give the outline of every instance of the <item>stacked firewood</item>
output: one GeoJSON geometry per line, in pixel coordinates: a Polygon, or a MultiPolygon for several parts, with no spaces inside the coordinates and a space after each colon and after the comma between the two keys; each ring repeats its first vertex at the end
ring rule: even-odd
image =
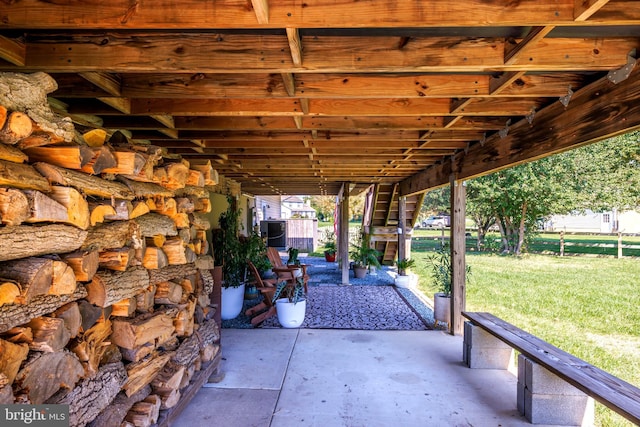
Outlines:
{"type": "Polygon", "coordinates": [[[99,128],[83,134],[70,130],[68,122],[45,112],[46,96],[55,86],[47,75],[13,75],[0,73],[0,84],[28,94],[22,102],[0,95],[0,403],[69,404],[71,426],[150,426],[180,401],[181,395],[200,370],[211,365],[219,352],[219,331],[211,298],[213,261],[207,240],[211,204],[207,187],[218,184],[210,162],[191,163],[168,155],[155,146],[130,144],[122,134],[110,135],[99,128]],[[30,102],[47,114],[32,117],[30,102]]]}

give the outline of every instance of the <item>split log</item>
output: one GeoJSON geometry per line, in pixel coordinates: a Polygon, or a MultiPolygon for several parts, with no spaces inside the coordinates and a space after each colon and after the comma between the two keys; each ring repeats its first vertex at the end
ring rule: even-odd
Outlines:
{"type": "Polygon", "coordinates": [[[210,160],[200,159],[192,159],[190,162],[191,169],[197,170],[203,173],[204,178],[206,186],[214,186],[218,184],[218,175],[217,171],[213,169],[212,165],[210,160]]]}
{"type": "Polygon", "coordinates": [[[211,230],[211,225],[209,219],[206,215],[198,212],[192,212],[189,216],[190,221],[197,230],[211,230]]]}
{"type": "MultiPolygon", "coordinates": [[[[208,255],[203,255],[205,256],[199,256],[197,260],[196,261],[196,268],[200,270],[213,270],[214,266],[214,260],[212,256],[208,255]]],[[[207,273],[211,274],[211,271],[207,273]]]]}
{"type": "Polygon", "coordinates": [[[151,382],[151,386],[154,391],[158,389],[172,389],[177,390],[181,383],[185,370],[185,366],[177,365],[169,361],[151,382]]]}
{"type": "Polygon", "coordinates": [[[186,197],[208,199],[210,198],[210,192],[206,189],[202,187],[197,187],[188,185],[183,188],[178,189],[174,190],[174,197],[180,197],[184,196],[186,197]]]}
{"type": "Polygon", "coordinates": [[[205,186],[205,181],[204,174],[200,171],[194,169],[190,169],[189,171],[189,175],[185,184],[190,186],[203,187],[205,186]]]}
{"type": "Polygon", "coordinates": [[[183,293],[183,289],[179,284],[172,281],[165,281],[157,284],[154,298],[155,304],[162,305],[168,305],[177,304],[181,302],[183,293]]]}
{"type": "Polygon", "coordinates": [[[5,124],[9,113],[6,107],[0,105],[0,129],[2,129],[3,128],[5,124]]]}
{"type": "Polygon", "coordinates": [[[135,249],[127,247],[120,248],[104,250],[99,252],[99,263],[100,267],[111,270],[120,271],[125,271],[131,264],[135,256],[135,249]]]}
{"type": "Polygon", "coordinates": [[[212,205],[210,199],[206,198],[198,198],[193,201],[194,205],[194,211],[200,212],[203,213],[210,213],[212,209],[212,205]]]}
{"type": "Polygon", "coordinates": [[[218,342],[220,338],[220,331],[218,325],[215,320],[211,319],[206,321],[199,326],[198,330],[194,334],[198,339],[201,347],[218,342]]]}
{"type": "Polygon", "coordinates": [[[115,216],[116,212],[115,208],[109,204],[102,202],[89,202],[90,220],[90,225],[93,226],[104,222],[107,216],[115,216]]]}
{"type": "Polygon", "coordinates": [[[173,354],[173,352],[164,352],[162,353],[155,353],[150,355],[146,358],[137,362],[132,362],[126,366],[127,374],[127,380],[122,388],[128,396],[130,396],[149,384],[156,375],[162,370],[173,354]]]}
{"type": "Polygon", "coordinates": [[[163,246],[162,249],[167,256],[168,261],[170,265],[186,264],[187,262],[186,252],[184,243],[181,238],[173,237],[168,239],[163,246]]]}
{"type": "Polygon", "coordinates": [[[70,187],[52,186],[50,194],[49,192],[50,197],[65,207],[67,216],[67,223],[68,223],[84,230],[88,228],[90,224],[90,218],[88,204],[82,194],[75,189],[70,187]]]}
{"type": "Polygon", "coordinates": [[[118,393],[111,403],[95,418],[87,424],[87,427],[98,427],[121,426],[127,414],[133,405],[138,402],[141,401],[151,394],[151,386],[145,386],[136,393],[131,396],[128,396],[123,392],[118,393]]]}
{"type": "Polygon", "coordinates": [[[129,215],[130,219],[132,219],[140,217],[150,212],[150,210],[149,206],[145,201],[137,200],[133,202],[133,207],[129,215]]]}
{"type": "Polygon", "coordinates": [[[113,271],[98,271],[94,276],[92,281],[86,287],[88,293],[87,300],[93,304],[102,307],[107,307],[123,299],[132,297],[139,292],[149,287],[149,277],[146,269],[139,267],[133,267],[123,272],[113,271]]]}
{"type": "Polygon", "coordinates": [[[68,223],[69,221],[67,210],[64,206],[53,199],[38,191],[32,190],[25,190],[24,192],[27,198],[29,205],[30,215],[25,222],[33,223],[36,222],[63,222],[68,223]]]}
{"type": "Polygon", "coordinates": [[[136,298],[132,297],[130,298],[126,298],[113,304],[112,309],[112,316],[125,317],[131,317],[135,313],[137,306],[136,298]]]}
{"type": "Polygon", "coordinates": [[[87,236],[87,232],[72,226],[58,224],[56,225],[34,226],[24,226],[4,227],[0,228],[0,261],[3,261],[46,254],[59,253],[64,253],[74,251],[80,247],[87,236]]]}
{"type": "Polygon", "coordinates": [[[5,376],[8,385],[11,385],[19,372],[21,364],[27,357],[29,350],[28,344],[15,344],[2,339],[0,339],[0,373],[5,376]]]}
{"type": "Polygon", "coordinates": [[[27,148],[22,150],[28,155],[30,163],[42,162],[68,169],[80,169],[92,160],[94,156],[93,150],[86,146],[77,145],[73,146],[65,146],[56,145],[52,146],[47,146],[27,148]]]}
{"type": "Polygon", "coordinates": [[[115,214],[110,214],[105,216],[105,219],[110,220],[121,220],[119,221],[129,220],[131,212],[133,209],[133,205],[131,201],[125,200],[115,200],[112,204],[115,210],[115,214]]]}
{"type": "Polygon", "coordinates": [[[29,218],[31,213],[30,211],[29,200],[23,192],[17,189],[9,188],[0,188],[0,217],[3,224],[11,226],[19,225],[24,222],[29,218]]]}
{"type": "Polygon", "coordinates": [[[117,362],[103,365],[94,377],[86,378],[80,381],[72,391],[66,394],[59,399],[51,399],[46,403],[69,405],[69,427],[82,427],[97,417],[103,410],[109,406],[119,392],[122,385],[126,377],[126,372],[121,362],[117,362]]]}
{"type": "Polygon", "coordinates": [[[160,398],[155,395],[151,395],[139,402],[135,403],[125,417],[125,421],[129,422],[136,427],[148,427],[157,423],[161,402],[160,398]]]}
{"type": "Polygon", "coordinates": [[[181,162],[175,162],[154,168],[154,177],[163,187],[174,190],[174,189],[183,188],[186,184],[189,174],[189,166],[188,166],[181,162]]]}
{"type": "Polygon", "coordinates": [[[155,297],[156,285],[150,285],[149,287],[135,296],[136,300],[136,310],[143,313],[149,312],[153,307],[155,301],[155,297]]]}
{"type": "Polygon", "coordinates": [[[200,347],[198,338],[195,334],[184,339],[175,353],[170,360],[174,363],[188,368],[199,356],[200,347]]]}
{"type": "Polygon", "coordinates": [[[134,195],[137,198],[156,197],[171,197],[174,195],[172,191],[157,184],[152,182],[141,182],[128,179],[122,175],[118,175],[118,180],[122,182],[134,195]]]}
{"type": "Polygon", "coordinates": [[[0,130],[0,142],[13,145],[17,143],[22,139],[30,135],[33,130],[32,122],[28,115],[25,114],[18,111],[14,111],[9,113],[4,124],[0,130]]]}
{"type": "Polygon", "coordinates": [[[89,131],[82,134],[82,139],[88,146],[93,147],[99,147],[103,146],[106,140],[107,134],[105,130],[101,129],[93,129],[89,131]]]}
{"type": "Polygon", "coordinates": [[[99,266],[99,252],[95,250],[93,251],[77,251],[66,254],[62,254],[61,257],[72,269],[75,275],[76,281],[83,282],[87,282],[91,281],[99,266]]]}
{"type": "Polygon", "coordinates": [[[7,341],[16,344],[28,344],[33,341],[33,334],[30,328],[26,326],[18,326],[10,329],[2,334],[2,337],[7,341]]]}
{"type": "Polygon", "coordinates": [[[19,299],[19,303],[24,304],[29,304],[35,296],[48,294],[53,282],[53,260],[46,258],[40,258],[33,257],[12,261],[0,262],[0,277],[10,279],[19,283],[21,292],[19,299]]]}
{"type": "Polygon", "coordinates": [[[184,308],[179,311],[174,319],[174,326],[176,331],[176,335],[180,337],[189,336],[193,335],[194,329],[194,316],[195,308],[196,304],[195,299],[190,299],[186,304],[184,308]]]}
{"type": "Polygon", "coordinates": [[[64,320],[60,318],[46,317],[40,317],[31,320],[27,325],[33,331],[33,341],[29,344],[29,348],[34,351],[51,352],[57,352],[62,350],[68,343],[70,339],[70,332],[65,326],[64,320]]]}
{"type": "Polygon", "coordinates": [[[167,216],[172,217],[178,213],[176,200],[172,197],[158,197],[155,199],[156,205],[156,209],[154,209],[154,212],[167,216]]]}
{"type": "Polygon", "coordinates": [[[67,142],[63,138],[49,131],[44,130],[38,126],[34,124],[32,133],[28,136],[22,139],[17,143],[17,147],[22,150],[34,147],[38,147],[58,144],[67,142]]]}
{"type": "Polygon", "coordinates": [[[117,160],[113,151],[109,146],[103,146],[98,148],[88,148],[92,153],[90,160],[80,168],[82,172],[94,175],[101,174],[104,170],[115,167],[117,164],[117,160]]]}
{"type": "Polygon", "coordinates": [[[47,192],[49,191],[50,187],[49,181],[42,176],[35,168],[29,165],[10,162],[4,160],[0,160],[0,186],[17,188],[22,189],[29,189],[47,192]]]}
{"type": "Polygon", "coordinates": [[[151,284],[156,284],[165,281],[167,281],[189,276],[196,274],[197,270],[194,262],[189,264],[186,264],[169,266],[159,270],[149,270],[149,280],[151,284]]]}
{"type": "Polygon", "coordinates": [[[66,169],[45,163],[34,163],[36,170],[50,181],[61,185],[73,187],[81,191],[85,194],[105,198],[109,198],[113,197],[122,199],[131,200],[134,198],[133,193],[124,185],[120,183],[106,180],[80,172],[66,169]]]}
{"type": "Polygon", "coordinates": [[[52,266],[53,270],[52,283],[48,291],[48,294],[53,295],[62,295],[71,294],[76,291],[77,285],[73,269],[63,261],[54,258],[52,266]]]}
{"type": "Polygon", "coordinates": [[[178,233],[174,222],[168,217],[155,213],[150,213],[139,217],[134,220],[140,225],[140,232],[143,237],[152,237],[157,235],[172,236],[176,236],[178,233]]]}
{"type": "Polygon", "coordinates": [[[0,306],[6,304],[21,303],[22,299],[20,298],[21,290],[19,283],[13,281],[9,281],[5,279],[0,279],[0,306]]]}
{"type": "Polygon", "coordinates": [[[86,290],[82,287],[78,287],[74,293],[70,295],[41,295],[34,297],[31,303],[26,305],[18,304],[7,304],[0,307],[0,333],[8,330],[16,326],[24,324],[32,319],[52,312],[67,303],[73,301],[86,297],[86,290]]]}
{"type": "MultiPolygon", "coordinates": [[[[211,271],[214,268],[212,267],[209,269],[202,269],[199,271],[202,282],[204,287],[203,292],[208,295],[212,293],[214,285],[214,280],[211,271]]],[[[212,257],[211,260],[212,263],[212,257]]],[[[213,264],[208,264],[211,265],[213,264]]]]}
{"type": "Polygon", "coordinates": [[[30,118],[37,123],[38,127],[45,131],[50,132],[67,141],[72,141],[75,133],[73,124],[69,118],[56,115],[51,109],[47,100],[47,94],[56,90],[58,86],[54,79],[48,74],[40,72],[30,74],[16,73],[1,73],[0,78],[0,104],[11,110],[27,112],[30,118]]]}
{"type": "Polygon", "coordinates": [[[189,214],[185,213],[175,213],[177,214],[171,216],[171,218],[176,225],[177,230],[178,229],[186,229],[190,227],[190,223],[189,214]]]}
{"type": "Polygon", "coordinates": [[[141,245],[142,240],[141,230],[136,221],[118,221],[116,222],[100,225],[89,229],[87,236],[80,249],[87,250],[101,250],[113,248],[118,248],[128,246],[135,248],[141,245]]]}
{"type": "Polygon", "coordinates": [[[14,398],[13,391],[10,385],[4,385],[0,386],[0,404],[13,404],[14,402],[14,398]]]}
{"type": "Polygon", "coordinates": [[[95,325],[98,320],[103,316],[103,309],[92,304],[85,300],[78,301],[78,307],[81,314],[81,330],[85,332],[95,325]]]}
{"type": "Polygon", "coordinates": [[[116,150],[114,154],[116,162],[114,166],[104,169],[103,173],[126,175],[138,175],[146,163],[146,158],[140,153],[129,151],[116,150]]]}
{"type": "Polygon", "coordinates": [[[144,314],[132,319],[126,318],[118,318],[113,320],[113,332],[111,338],[112,342],[121,347],[128,349],[133,349],[143,344],[151,342],[164,335],[170,335],[174,332],[173,319],[165,309],[154,313],[144,314]]]}
{"type": "Polygon", "coordinates": [[[156,347],[153,343],[146,343],[133,349],[118,348],[124,360],[132,362],[136,362],[140,361],[144,359],[148,356],[155,351],[156,347]]]}
{"type": "Polygon", "coordinates": [[[107,320],[106,321],[97,323],[85,331],[83,335],[76,339],[69,345],[69,349],[78,357],[83,366],[86,377],[92,377],[97,373],[100,362],[107,348],[105,344],[112,332],[112,326],[111,321],[107,320]]]}
{"type": "Polygon", "coordinates": [[[25,154],[19,149],[13,146],[4,144],[0,144],[0,159],[10,162],[17,163],[25,163],[28,159],[27,155],[25,154]]]}
{"type": "Polygon", "coordinates": [[[70,338],[75,338],[80,331],[82,324],[82,318],[80,310],[78,304],[75,302],[71,302],[59,308],[53,312],[51,316],[57,318],[62,319],[64,323],[65,328],[69,331],[70,338]]]}
{"type": "Polygon", "coordinates": [[[216,344],[208,344],[202,348],[200,352],[200,358],[203,364],[212,361],[220,351],[220,345],[216,344]]]}
{"type": "Polygon", "coordinates": [[[61,388],[72,389],[78,380],[83,376],[84,372],[81,364],[75,355],[65,350],[51,353],[32,352],[24,363],[22,368],[18,373],[14,382],[14,389],[17,395],[22,395],[24,400],[32,404],[42,404],[53,395],[61,388]]]}
{"type": "Polygon", "coordinates": [[[164,251],[160,248],[156,247],[146,247],[142,263],[143,266],[148,269],[160,269],[165,267],[169,265],[167,256],[164,251]]]}

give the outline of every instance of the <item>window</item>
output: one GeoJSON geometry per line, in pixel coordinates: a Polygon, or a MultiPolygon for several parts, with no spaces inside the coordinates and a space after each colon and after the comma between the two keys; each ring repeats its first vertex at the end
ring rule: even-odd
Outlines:
{"type": "Polygon", "coordinates": [[[610,215],[609,213],[605,213],[604,215],[603,213],[603,223],[610,223],[610,215]]]}

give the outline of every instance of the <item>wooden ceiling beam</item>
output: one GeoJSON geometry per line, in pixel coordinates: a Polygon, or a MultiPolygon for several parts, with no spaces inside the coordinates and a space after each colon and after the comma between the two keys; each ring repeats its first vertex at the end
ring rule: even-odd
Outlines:
{"type": "Polygon", "coordinates": [[[574,11],[575,21],[580,22],[586,21],[593,15],[609,3],[609,0],[575,0],[574,11]]]}
{"type": "Polygon", "coordinates": [[[532,51],[539,41],[541,40],[552,31],[556,27],[548,25],[549,26],[539,26],[531,28],[526,37],[519,41],[508,40],[505,44],[504,64],[511,65],[517,63],[518,60],[529,51],[532,51]]]}
{"type": "Polygon", "coordinates": [[[400,194],[407,195],[448,184],[450,173],[456,173],[456,179],[467,179],[567,150],[635,129],[640,129],[640,104],[636,101],[640,95],[640,69],[635,69],[627,80],[614,85],[605,77],[575,92],[566,107],[559,101],[537,112],[532,125],[524,119],[512,125],[508,134],[503,138],[496,134],[488,138],[484,145],[476,144],[470,148],[467,154],[456,156],[455,162],[446,162],[403,180],[400,194]],[[599,120],[585,122],[583,117],[599,117],[599,120]]]}
{"type": "MultiPolygon", "coordinates": [[[[217,0],[214,7],[199,0],[166,1],[149,3],[138,2],[133,9],[129,0],[115,0],[108,2],[91,2],[91,14],[73,4],[61,3],[49,3],[45,8],[38,0],[24,0],[3,5],[4,25],[9,28],[65,29],[82,29],[103,28],[109,30],[125,28],[136,29],[171,28],[195,29],[216,28],[344,28],[353,27],[390,28],[394,27],[485,26],[492,23],[508,26],[531,26],[546,22],[556,25],[571,25],[578,14],[574,3],[582,3],[567,0],[555,1],[525,0],[508,4],[478,0],[461,0],[454,2],[447,0],[416,1],[402,0],[394,2],[393,8],[384,2],[351,2],[341,5],[341,12],[337,14],[334,2],[301,2],[294,0],[280,0],[269,3],[265,0],[252,0],[253,8],[247,8],[245,3],[231,0],[217,0]]],[[[640,11],[634,2],[612,2],[605,7],[609,14],[607,22],[621,24],[640,19],[640,11]]]]}
{"type": "Polygon", "coordinates": [[[36,40],[32,37],[27,45],[26,68],[36,71],[59,72],[138,72],[171,71],[201,73],[255,72],[259,73],[356,72],[440,72],[535,71],[607,70],[625,65],[628,52],[637,46],[637,38],[628,37],[588,38],[547,38],[545,42],[531,45],[527,50],[527,60],[512,64],[504,64],[505,41],[501,39],[457,37],[413,38],[409,44],[398,48],[397,37],[376,37],[374,44],[372,37],[315,37],[305,40],[305,67],[296,67],[288,53],[288,42],[285,37],[270,35],[213,34],[207,33],[196,34],[186,33],[171,35],[114,33],[107,36],[99,35],[69,36],[68,40],[57,39],[53,44],[49,35],[42,35],[43,39],[36,40]]]}
{"type": "Polygon", "coordinates": [[[525,73],[523,70],[518,72],[508,72],[502,73],[498,76],[491,78],[489,85],[489,93],[492,95],[499,95],[515,82],[523,77],[525,73]]]}
{"type": "Polygon", "coordinates": [[[79,77],[80,76],[94,85],[103,90],[109,94],[114,97],[118,97],[122,96],[121,91],[121,82],[119,76],[107,73],[101,72],[93,72],[85,72],[79,73],[79,77]]]}

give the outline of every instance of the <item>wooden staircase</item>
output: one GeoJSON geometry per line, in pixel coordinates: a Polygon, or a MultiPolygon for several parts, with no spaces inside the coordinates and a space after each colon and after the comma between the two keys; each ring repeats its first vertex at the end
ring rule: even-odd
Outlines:
{"type": "MultiPolygon", "coordinates": [[[[399,225],[398,220],[398,201],[399,199],[398,184],[377,184],[371,187],[369,197],[371,197],[371,209],[367,212],[369,216],[363,219],[365,229],[372,233],[371,237],[371,241],[374,246],[382,255],[382,263],[389,265],[394,263],[397,257],[398,245],[398,238],[397,229],[399,225]]],[[[405,227],[409,237],[417,220],[420,208],[424,198],[424,192],[416,195],[408,196],[406,200],[406,222],[405,227]]]]}

